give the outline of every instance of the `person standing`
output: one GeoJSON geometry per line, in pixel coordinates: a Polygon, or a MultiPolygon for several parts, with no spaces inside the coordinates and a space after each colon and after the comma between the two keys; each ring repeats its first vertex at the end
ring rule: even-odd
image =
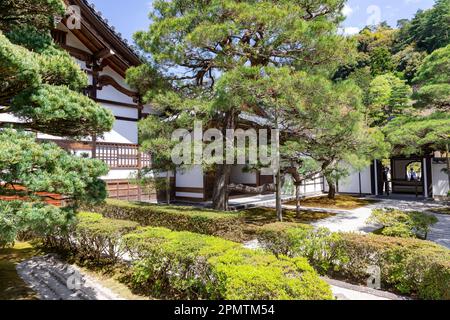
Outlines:
{"type": "Polygon", "coordinates": [[[415,181],[419,180],[417,178],[417,174],[414,169],[414,168],[411,167],[410,172],[410,179],[411,181],[415,181]]]}
{"type": "Polygon", "coordinates": [[[384,190],[383,195],[385,191],[388,197],[390,194],[390,170],[388,167],[384,167],[383,170],[383,176],[384,190]]]}

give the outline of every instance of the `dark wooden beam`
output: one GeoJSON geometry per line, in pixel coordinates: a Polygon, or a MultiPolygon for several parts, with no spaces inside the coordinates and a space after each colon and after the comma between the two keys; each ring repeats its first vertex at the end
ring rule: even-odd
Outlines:
{"type": "Polygon", "coordinates": [[[76,48],[68,45],[60,45],[63,49],[69,52],[69,54],[78,59],[85,62],[91,62],[93,58],[93,55],[90,53],[81,49],[76,48]]]}
{"type": "Polygon", "coordinates": [[[108,48],[105,48],[101,50],[94,53],[94,58],[98,60],[103,59],[109,58],[110,57],[114,55],[115,55],[115,53],[112,49],[108,48]]]}
{"type": "Polygon", "coordinates": [[[115,79],[108,75],[100,75],[98,79],[98,83],[97,84],[100,90],[101,90],[101,88],[105,86],[110,85],[123,94],[133,98],[136,98],[138,95],[138,93],[127,89],[120,85],[115,79]]]}
{"type": "Polygon", "coordinates": [[[114,105],[124,107],[136,109],[139,109],[139,105],[135,104],[132,104],[115,101],[105,99],[101,99],[97,98],[93,100],[99,103],[102,103],[114,105]]]}

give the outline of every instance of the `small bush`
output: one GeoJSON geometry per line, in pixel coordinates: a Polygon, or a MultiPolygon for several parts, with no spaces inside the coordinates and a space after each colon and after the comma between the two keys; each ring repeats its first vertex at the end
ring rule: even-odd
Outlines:
{"type": "Polygon", "coordinates": [[[124,237],[124,242],[128,250],[134,258],[139,259],[134,265],[130,278],[134,287],[149,293],[153,296],[175,299],[211,299],[254,300],[323,299],[331,299],[332,295],[329,286],[319,278],[317,274],[304,258],[289,258],[281,255],[278,259],[273,255],[251,250],[245,249],[239,244],[215,237],[184,232],[176,232],[161,228],[144,228],[124,237]]]}
{"type": "Polygon", "coordinates": [[[312,265],[322,272],[327,272],[357,282],[365,284],[369,276],[367,269],[374,266],[380,267],[382,284],[386,289],[390,289],[403,294],[417,295],[420,299],[427,299],[446,300],[450,299],[450,250],[431,242],[415,239],[401,238],[373,235],[366,235],[347,233],[333,234],[326,230],[310,231],[304,228],[288,228],[284,229],[286,241],[282,243],[286,248],[278,247],[281,242],[273,241],[273,244],[266,244],[271,241],[269,237],[261,237],[260,241],[268,248],[275,247],[274,253],[287,252],[291,257],[302,256],[308,257],[312,265]]]}
{"type": "Polygon", "coordinates": [[[378,265],[381,270],[381,280],[387,288],[393,288],[404,294],[416,294],[423,299],[450,299],[450,250],[431,242],[415,239],[406,239],[372,235],[343,234],[343,247],[349,258],[343,269],[344,274],[359,280],[364,280],[368,277],[363,273],[370,265],[378,265]]]}
{"type": "Polygon", "coordinates": [[[286,223],[276,223],[260,227],[257,233],[258,239],[266,249],[272,252],[276,255],[287,255],[293,257],[301,256],[307,258],[314,268],[322,274],[327,273],[330,269],[339,267],[337,261],[345,260],[345,254],[340,245],[340,238],[339,234],[333,233],[323,227],[316,230],[312,227],[307,225],[303,225],[286,223]]]}
{"type": "Polygon", "coordinates": [[[127,220],[138,222],[142,226],[164,227],[177,231],[188,231],[202,234],[218,236],[237,241],[243,239],[243,225],[241,216],[237,213],[233,212],[228,213],[210,210],[203,210],[190,207],[166,206],[150,204],[134,203],[109,199],[106,204],[93,208],[92,211],[98,212],[109,218],[127,220]]]}
{"type": "Polygon", "coordinates": [[[70,251],[80,258],[98,261],[106,259],[114,262],[123,256],[124,252],[121,243],[121,237],[125,234],[137,228],[139,223],[128,221],[108,219],[99,214],[93,213],[79,213],[77,216],[77,224],[66,234],[55,235],[47,239],[47,246],[56,247],[60,249],[70,251]]]}
{"type": "Polygon", "coordinates": [[[311,226],[293,223],[282,223],[278,222],[276,223],[268,224],[258,228],[256,232],[257,237],[259,241],[264,247],[266,249],[272,252],[276,255],[292,255],[292,239],[290,236],[290,231],[295,230],[306,232],[310,232],[314,230],[311,226]]]}
{"type": "Polygon", "coordinates": [[[406,212],[390,208],[382,209],[373,210],[371,217],[369,218],[369,222],[384,226],[380,233],[386,236],[408,238],[415,238],[426,239],[431,226],[438,222],[437,217],[420,212],[406,212]]]}

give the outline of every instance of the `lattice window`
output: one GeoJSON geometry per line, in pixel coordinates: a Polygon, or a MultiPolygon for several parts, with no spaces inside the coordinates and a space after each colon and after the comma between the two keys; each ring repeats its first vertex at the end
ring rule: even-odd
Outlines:
{"type": "Polygon", "coordinates": [[[151,160],[150,155],[140,152],[138,145],[128,144],[98,143],[96,149],[96,157],[100,160],[104,161],[110,168],[115,169],[121,168],[134,169],[139,169],[145,167],[149,167],[151,164],[151,160]]]}

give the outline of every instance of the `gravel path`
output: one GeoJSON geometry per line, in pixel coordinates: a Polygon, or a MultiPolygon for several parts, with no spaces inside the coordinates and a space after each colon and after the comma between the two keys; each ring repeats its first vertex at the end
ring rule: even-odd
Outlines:
{"type": "Polygon", "coordinates": [[[125,300],[103,286],[90,276],[83,275],[78,268],[63,262],[53,255],[47,255],[40,257],[36,257],[30,260],[23,262],[17,266],[17,271],[19,275],[39,296],[41,300],[125,300]]]}
{"type": "MultiPolygon", "coordinates": [[[[364,207],[353,210],[336,210],[330,209],[302,207],[301,210],[316,211],[328,211],[337,215],[311,223],[315,227],[324,227],[334,232],[351,232],[370,233],[380,228],[380,226],[371,224],[367,224],[367,220],[370,216],[373,209],[382,208],[394,208],[409,211],[419,211],[426,212],[429,210],[443,207],[444,205],[441,203],[426,201],[414,200],[382,199],[377,203],[364,207]]],[[[437,217],[439,221],[431,229],[428,235],[428,239],[450,249],[450,215],[438,214],[427,212],[437,217]]],[[[295,210],[295,206],[283,206],[288,209],[295,210]]]]}
{"type": "Polygon", "coordinates": [[[440,221],[433,226],[432,227],[428,235],[429,240],[437,243],[450,249],[450,215],[434,214],[437,218],[440,221]]]}
{"type": "Polygon", "coordinates": [[[373,289],[368,287],[359,286],[340,281],[335,280],[327,278],[323,278],[331,287],[332,291],[334,295],[337,300],[362,300],[366,301],[385,300],[412,300],[409,298],[399,296],[389,292],[378,290],[373,289]]]}

